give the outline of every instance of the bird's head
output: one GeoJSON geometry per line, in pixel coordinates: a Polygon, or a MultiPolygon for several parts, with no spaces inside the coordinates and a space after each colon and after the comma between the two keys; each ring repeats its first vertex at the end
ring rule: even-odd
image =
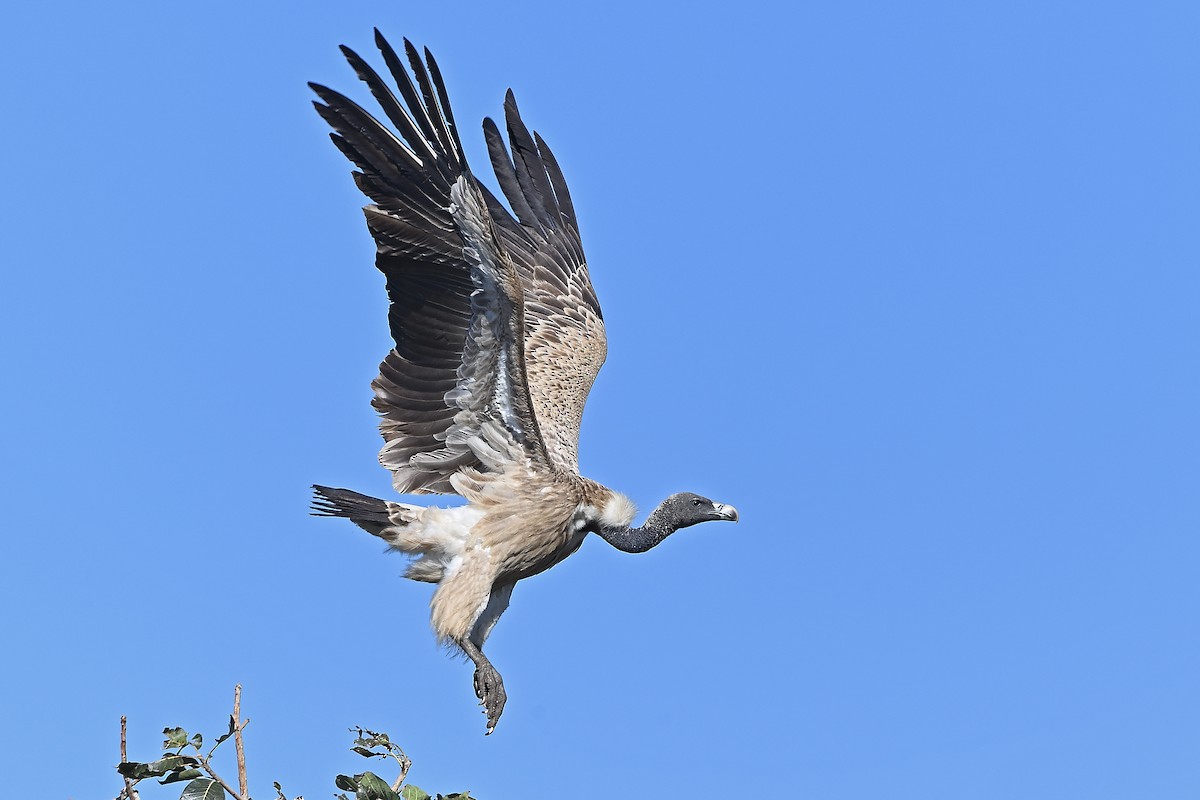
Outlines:
{"type": "Polygon", "coordinates": [[[737,522],[739,513],[733,506],[715,502],[697,494],[686,492],[671,495],[665,499],[654,512],[655,521],[674,529],[682,528],[708,521],[724,520],[737,522]]]}

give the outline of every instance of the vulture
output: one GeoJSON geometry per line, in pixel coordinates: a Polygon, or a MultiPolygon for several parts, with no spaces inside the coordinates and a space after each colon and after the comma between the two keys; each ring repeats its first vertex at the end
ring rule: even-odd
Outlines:
{"type": "Polygon", "coordinates": [[[639,527],[632,527],[636,508],[627,497],[579,474],[577,454],[580,421],[587,396],[607,353],[605,326],[582,249],[576,213],[559,164],[542,138],[524,125],[510,89],[504,103],[508,144],[491,118],[482,122],[489,158],[507,207],[469,170],[439,67],[427,48],[423,58],[406,38],[403,60],[376,29],[375,41],[399,94],[350,47],[340,48],[387,118],[390,126],[339,92],[311,82],[316,110],[332,128],[331,140],[356,167],[352,178],[372,203],[364,209],[390,302],[388,315],[393,344],[372,384],[384,444],[379,457],[399,494],[456,494],[468,503],[444,508],[381,500],[346,489],[314,486],[313,515],[345,518],[412,558],[404,577],[438,585],[431,599],[431,624],[440,640],[460,650],[475,663],[474,688],[492,733],[507,701],[501,676],[482,651],[485,642],[507,605],[516,582],[548,569],[576,551],[590,532],[626,553],[646,552],[677,530],[706,521],[739,519],[736,509],[689,492],[667,497],[639,527]]]}

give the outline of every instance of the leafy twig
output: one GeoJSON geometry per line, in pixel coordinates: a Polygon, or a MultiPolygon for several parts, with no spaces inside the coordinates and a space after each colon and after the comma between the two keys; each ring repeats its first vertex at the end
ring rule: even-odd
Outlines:
{"type": "Polygon", "coordinates": [[[396,761],[400,769],[399,775],[392,785],[392,791],[398,793],[408,772],[411,768],[412,762],[400,746],[392,742],[387,734],[356,727],[352,730],[358,734],[352,750],[365,757],[380,757],[389,756],[396,761]],[[376,752],[376,748],[382,748],[382,752],[376,752]]]}

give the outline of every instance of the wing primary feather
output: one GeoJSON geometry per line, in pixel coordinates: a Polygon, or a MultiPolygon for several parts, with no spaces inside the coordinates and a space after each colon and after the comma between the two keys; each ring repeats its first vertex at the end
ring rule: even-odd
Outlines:
{"type": "Polygon", "coordinates": [[[578,225],[572,200],[564,177],[560,167],[552,151],[539,134],[535,131],[533,135],[550,181],[553,187],[560,214],[566,217],[572,227],[577,230],[578,225]]]}
{"type": "Polygon", "coordinates": [[[531,135],[521,119],[514,95],[510,88],[506,94],[504,106],[508,132],[518,179],[530,203],[543,226],[557,228],[558,224],[555,198],[547,177],[546,171],[531,135]]]}
{"type": "Polygon", "coordinates": [[[437,91],[440,108],[457,156],[461,165],[465,166],[467,162],[462,147],[461,141],[453,115],[452,109],[440,70],[436,61],[427,46],[424,50],[425,57],[433,83],[437,91]]]}
{"type": "Polygon", "coordinates": [[[318,112],[336,131],[335,145],[354,163],[366,172],[380,177],[388,189],[371,197],[392,210],[397,209],[396,199],[385,195],[397,193],[407,198],[404,207],[436,224],[440,224],[434,215],[434,209],[439,209],[442,205],[431,192],[427,173],[422,172],[420,160],[394,135],[364,110],[334,91],[314,85],[314,90],[332,105],[313,104],[318,112]],[[416,198],[424,199],[424,204],[417,205],[416,198]]]}
{"type": "MultiPolygon", "coordinates": [[[[534,132],[534,137],[558,202],[559,225],[557,233],[563,244],[580,265],[586,263],[574,208],[563,174],[553,153],[540,135],[534,132]]],[[[590,285],[590,278],[586,283],[590,285]]]]}
{"type": "MultiPolygon", "coordinates": [[[[425,111],[434,129],[445,155],[458,154],[438,105],[432,85],[426,68],[417,50],[407,38],[404,38],[404,45],[412,71],[419,85],[424,102],[425,111]]],[[[457,172],[462,172],[462,162],[451,166],[457,172]]]]}
{"type": "Polygon", "coordinates": [[[375,70],[368,65],[357,53],[343,44],[340,49],[360,79],[365,82],[387,116],[397,128],[414,152],[418,149],[423,149],[432,156],[433,154],[424,136],[419,132],[416,124],[375,70]]]}
{"type": "Polygon", "coordinates": [[[484,133],[493,170],[502,191],[522,224],[533,227],[537,226],[537,218],[524,193],[501,133],[493,120],[489,117],[483,121],[484,133]]]}
{"type": "MultiPolygon", "coordinates": [[[[338,130],[330,134],[335,144],[350,160],[361,168],[379,175],[388,183],[403,184],[405,177],[394,162],[375,144],[365,137],[343,129],[331,120],[331,124],[338,130]]],[[[336,116],[331,111],[328,115],[321,113],[328,119],[336,116]]]]}
{"type": "Polygon", "coordinates": [[[336,91],[315,83],[309,83],[310,88],[320,97],[324,104],[314,102],[315,109],[332,127],[349,140],[366,140],[391,164],[399,164],[387,151],[390,147],[395,147],[396,152],[408,158],[410,169],[421,170],[422,162],[406,144],[358,104],[336,91]]]}
{"type": "Polygon", "coordinates": [[[439,141],[410,77],[405,67],[394,50],[376,27],[375,32],[375,42],[383,57],[417,125],[428,142],[432,144],[439,141]]]}

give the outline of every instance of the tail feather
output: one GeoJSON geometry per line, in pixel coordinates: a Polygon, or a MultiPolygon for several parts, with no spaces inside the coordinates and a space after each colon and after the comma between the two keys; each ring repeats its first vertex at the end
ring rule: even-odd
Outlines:
{"type": "Polygon", "coordinates": [[[417,581],[437,583],[445,576],[448,567],[461,552],[471,528],[484,513],[469,506],[446,509],[429,509],[419,506],[388,502],[350,490],[313,485],[314,497],[311,507],[314,516],[347,518],[360,528],[386,541],[391,548],[414,558],[404,576],[417,581]]]}
{"type": "Polygon", "coordinates": [[[392,524],[389,514],[388,505],[385,501],[349,490],[313,485],[314,499],[311,507],[313,516],[340,517],[347,518],[363,529],[377,536],[387,527],[392,524]]]}

